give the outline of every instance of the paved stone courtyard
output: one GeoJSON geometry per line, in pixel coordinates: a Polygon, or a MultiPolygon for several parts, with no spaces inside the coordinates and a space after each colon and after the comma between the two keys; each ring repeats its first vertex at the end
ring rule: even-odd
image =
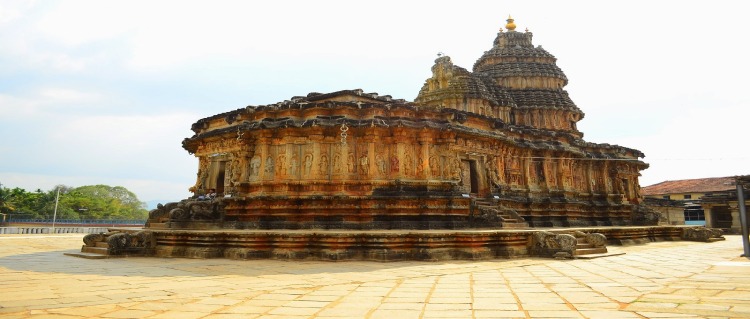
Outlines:
{"type": "Polygon", "coordinates": [[[65,256],[64,252],[76,252],[82,243],[82,234],[60,235],[0,235],[0,318],[374,318],[735,318],[750,318],[750,260],[740,257],[742,246],[740,236],[728,236],[726,241],[711,243],[683,242],[661,242],[629,247],[610,247],[610,251],[624,252],[624,255],[588,260],[557,260],[532,258],[487,261],[415,262],[339,262],[208,259],[120,258],[91,260],[65,256]]]}

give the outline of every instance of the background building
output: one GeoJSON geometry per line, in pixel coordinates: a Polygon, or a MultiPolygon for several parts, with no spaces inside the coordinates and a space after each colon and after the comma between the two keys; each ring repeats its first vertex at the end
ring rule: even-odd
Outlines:
{"type": "Polygon", "coordinates": [[[677,225],[681,224],[698,225],[704,225],[708,227],[719,228],[735,233],[740,231],[740,224],[736,185],[738,180],[742,180],[746,177],[720,177],[667,181],[641,188],[647,206],[662,213],[669,224],[677,225]]]}

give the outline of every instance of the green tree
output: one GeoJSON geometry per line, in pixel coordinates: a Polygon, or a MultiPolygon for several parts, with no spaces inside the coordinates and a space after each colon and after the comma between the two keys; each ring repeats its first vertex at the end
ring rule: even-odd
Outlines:
{"type": "Polygon", "coordinates": [[[93,219],[108,219],[112,218],[125,219],[145,219],[147,216],[146,204],[138,199],[136,195],[124,187],[120,186],[96,185],[89,185],[72,189],[69,193],[68,199],[66,203],[67,207],[78,210],[83,217],[93,219]]]}
{"type": "Polygon", "coordinates": [[[144,202],[139,201],[136,195],[122,186],[92,185],[77,187],[58,185],[53,189],[45,192],[39,189],[34,192],[28,192],[20,188],[9,189],[0,187],[0,212],[21,215],[25,218],[36,218],[51,219],[54,214],[58,188],[60,193],[57,211],[57,218],[62,219],[145,219],[148,213],[144,202]]]}
{"type": "Polygon", "coordinates": [[[10,213],[15,210],[15,205],[11,190],[7,188],[0,187],[0,213],[4,213],[6,214],[10,213]]]}

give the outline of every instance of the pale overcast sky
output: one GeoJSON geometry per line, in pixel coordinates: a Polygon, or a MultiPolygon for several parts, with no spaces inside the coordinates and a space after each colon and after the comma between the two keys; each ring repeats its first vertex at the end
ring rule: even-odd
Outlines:
{"type": "Polygon", "coordinates": [[[48,190],[59,184],[78,186],[95,184],[122,185],[135,192],[142,201],[175,201],[191,195],[186,191],[195,181],[198,161],[181,148],[181,140],[192,135],[191,124],[201,118],[250,105],[274,103],[298,95],[358,88],[412,101],[427,78],[438,52],[448,54],[457,65],[470,69],[483,52],[490,49],[496,33],[510,13],[521,31],[527,28],[534,33],[534,42],[556,56],[570,83],[566,88],[574,102],[587,114],[578,126],[587,141],[622,145],[643,151],[651,167],[642,173],[642,187],[668,180],[749,174],[750,149],[747,145],[749,49],[746,33],[750,28],[747,5],[742,1],[369,1],[54,1],[4,0],[0,4],[0,181],[4,187],[48,190]]]}

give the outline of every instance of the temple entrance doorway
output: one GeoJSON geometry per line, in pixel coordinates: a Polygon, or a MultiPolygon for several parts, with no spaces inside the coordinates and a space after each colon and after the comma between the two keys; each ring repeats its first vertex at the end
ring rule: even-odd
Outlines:
{"type": "Polygon", "coordinates": [[[462,190],[462,192],[476,195],[479,191],[479,186],[477,173],[476,162],[475,160],[461,160],[461,166],[462,190]]]}
{"type": "Polygon", "coordinates": [[[219,161],[221,162],[217,162],[218,166],[215,183],[216,194],[223,194],[224,192],[225,176],[226,162],[224,161],[219,161]]]}

